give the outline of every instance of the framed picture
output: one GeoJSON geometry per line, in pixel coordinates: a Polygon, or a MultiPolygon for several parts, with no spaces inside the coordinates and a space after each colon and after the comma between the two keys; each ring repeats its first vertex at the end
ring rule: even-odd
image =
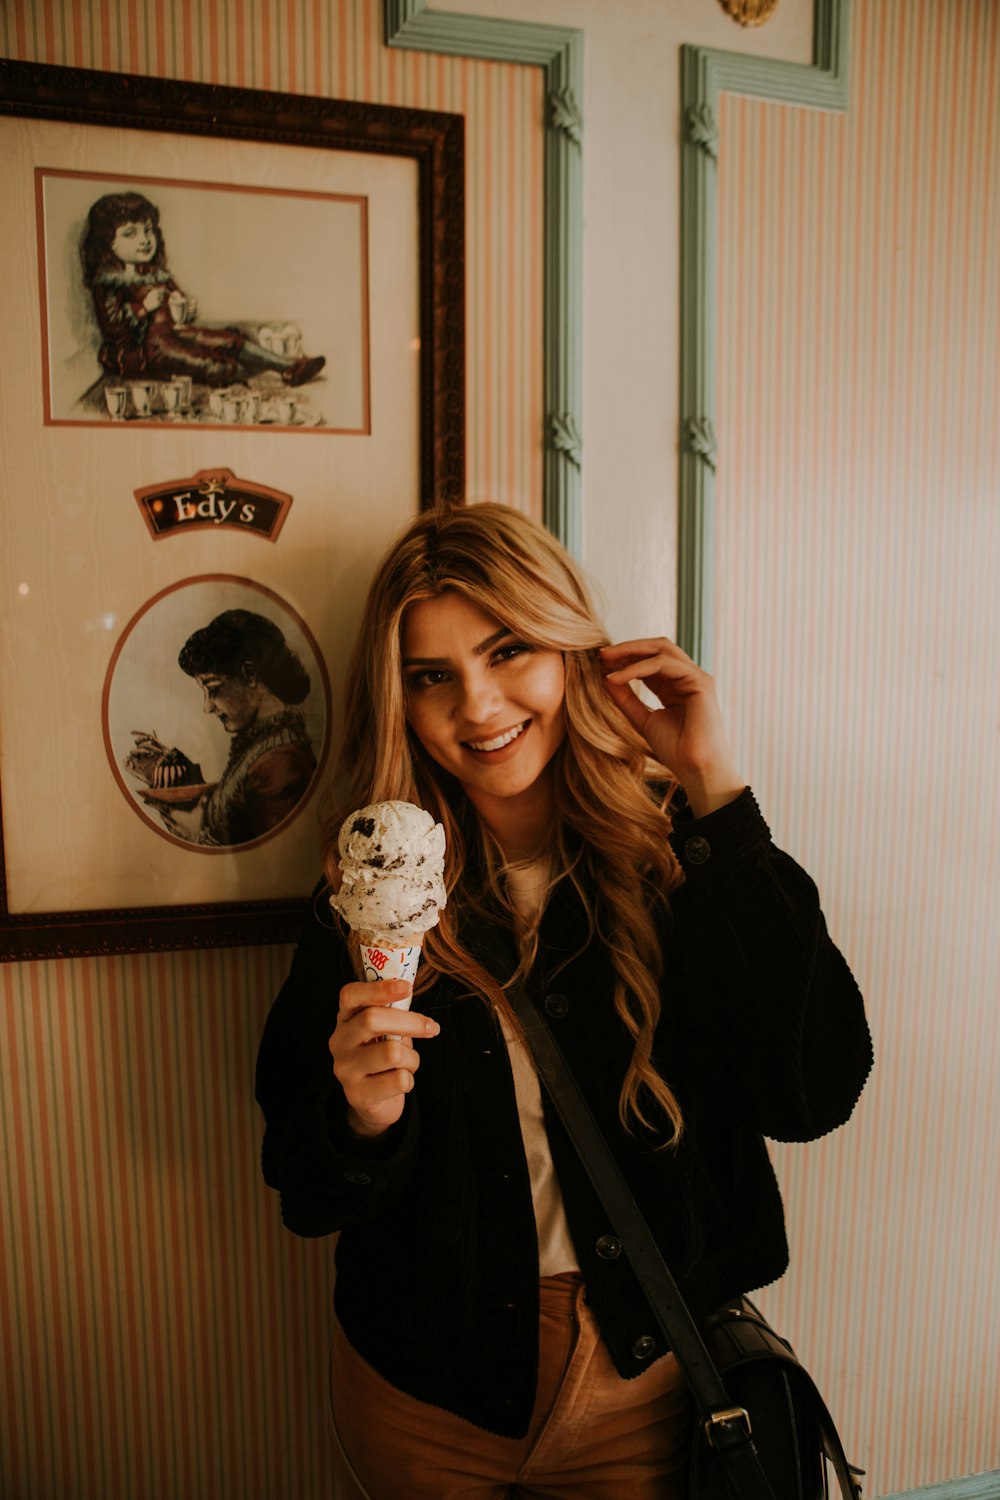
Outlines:
{"type": "Polygon", "coordinates": [[[0,677],[0,958],[17,959],[292,940],[316,877],[344,676],[371,567],[389,539],[423,504],[464,499],[464,121],[461,116],[0,61],[1,321],[0,402],[0,636],[6,669],[0,677]]]}
{"type": "Polygon", "coordinates": [[[120,422],[224,425],[235,422],[308,427],[322,433],[370,433],[367,265],[367,197],[288,189],[81,172],[35,169],[45,424],[120,422]],[[225,399],[235,386],[254,400],[225,399]]]}

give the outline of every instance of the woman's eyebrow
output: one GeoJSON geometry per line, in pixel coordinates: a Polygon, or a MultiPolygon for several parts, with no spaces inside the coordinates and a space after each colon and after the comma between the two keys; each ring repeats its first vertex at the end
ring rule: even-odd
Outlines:
{"type": "MultiPolygon", "coordinates": [[[[502,627],[472,649],[472,655],[479,656],[484,654],[505,637],[514,633],[509,627],[502,627]]],[[[447,664],[449,658],[443,657],[408,657],[403,659],[402,664],[404,668],[415,666],[439,666],[447,664]]]]}

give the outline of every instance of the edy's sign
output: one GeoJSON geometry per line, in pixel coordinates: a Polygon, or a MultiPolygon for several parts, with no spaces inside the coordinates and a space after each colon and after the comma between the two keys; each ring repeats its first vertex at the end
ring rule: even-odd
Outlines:
{"type": "Polygon", "coordinates": [[[224,527],[253,532],[272,541],[276,540],[292,501],[291,495],[237,477],[227,468],[199,471],[190,478],[166,481],[136,490],[134,495],[154,539],[200,528],[224,527]]]}

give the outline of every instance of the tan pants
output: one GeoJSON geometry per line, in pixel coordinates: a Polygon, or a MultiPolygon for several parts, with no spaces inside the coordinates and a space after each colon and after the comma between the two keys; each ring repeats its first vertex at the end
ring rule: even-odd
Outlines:
{"type": "MultiPolygon", "coordinates": [[[[559,1497],[568,1500],[684,1500],[692,1419],[686,1384],[672,1356],[662,1357],[635,1379],[624,1381],[614,1368],[588,1308],[581,1276],[572,1273],[541,1280],[540,1379],[528,1435],[515,1440],[494,1435],[452,1414],[405,1395],[383,1380],[351,1347],[338,1327],[335,1331],[331,1367],[332,1401],[339,1441],[353,1470],[373,1500],[494,1500],[559,1497]]],[[[363,1495],[338,1455],[338,1500],[356,1500],[363,1495]]]]}

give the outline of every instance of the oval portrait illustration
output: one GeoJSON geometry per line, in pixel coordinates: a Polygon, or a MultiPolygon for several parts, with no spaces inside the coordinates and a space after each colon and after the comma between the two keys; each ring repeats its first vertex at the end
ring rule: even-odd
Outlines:
{"type": "Polygon", "coordinates": [[[103,697],[104,738],[113,773],[131,808],[156,832],[197,852],[240,851],[278,834],[306,808],[324,760],[329,736],[330,710],[328,678],[318,647],[303,619],[275,593],[247,579],[226,575],[207,575],[181,581],[151,598],[133,617],[119,639],[109,665],[103,697]]]}

